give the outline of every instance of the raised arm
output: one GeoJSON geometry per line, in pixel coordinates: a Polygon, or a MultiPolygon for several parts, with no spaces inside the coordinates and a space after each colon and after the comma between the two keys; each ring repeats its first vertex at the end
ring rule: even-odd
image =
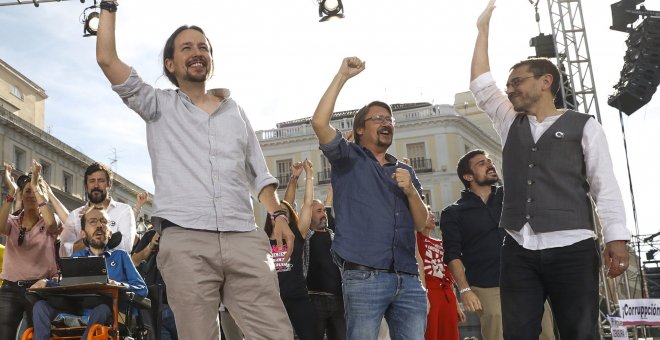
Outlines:
{"type": "Polygon", "coordinates": [[[330,123],[336,101],[340,92],[346,81],[364,70],[366,63],[355,57],[348,57],[343,59],[342,64],[338,72],[335,76],[319,102],[312,118],[312,126],[319,140],[319,144],[327,144],[335,137],[336,132],[330,123]]]}
{"type": "Polygon", "coordinates": [[[495,7],[495,0],[490,0],[485,9],[479,17],[477,21],[478,34],[476,39],[471,66],[471,81],[475,79],[482,74],[490,71],[489,57],[488,52],[488,43],[490,19],[491,19],[492,13],[495,7]]]}
{"type": "Polygon", "coordinates": [[[284,196],[284,200],[293,206],[294,204],[297,188],[298,181],[301,174],[303,170],[302,162],[297,162],[292,164],[290,168],[291,176],[288,183],[284,196]]]}
{"type": "Polygon", "coordinates": [[[12,203],[16,198],[17,187],[11,176],[11,171],[13,170],[13,166],[4,162],[4,168],[3,181],[7,189],[7,196],[2,198],[2,205],[0,208],[0,234],[6,235],[8,231],[7,225],[7,220],[10,213],[11,213],[12,203]]]}
{"type": "Polygon", "coordinates": [[[42,165],[35,160],[32,161],[32,176],[30,184],[34,193],[38,207],[39,212],[44,221],[44,224],[49,233],[57,235],[59,227],[55,216],[48,203],[47,195],[45,191],[45,182],[41,178],[41,173],[42,165]]]}
{"type": "MultiPolygon", "coordinates": [[[[107,9],[100,10],[99,26],[97,34],[96,51],[97,62],[105,75],[112,85],[116,85],[124,83],[128,78],[130,74],[130,67],[120,60],[117,54],[115,38],[115,31],[116,11],[112,12],[107,9]]],[[[117,9],[115,1],[102,0],[101,8],[104,8],[103,3],[114,3],[117,9]]]]}
{"type": "Polygon", "coordinates": [[[325,204],[326,207],[332,207],[333,205],[334,194],[333,189],[331,184],[328,184],[328,190],[326,195],[325,204]]]}
{"type": "Polygon", "coordinates": [[[136,203],[134,207],[133,208],[134,215],[136,220],[138,219],[141,211],[142,206],[148,201],[149,197],[148,192],[144,191],[145,192],[141,192],[136,195],[136,203]]]}
{"type": "Polygon", "coordinates": [[[314,196],[314,174],[312,162],[307,159],[304,160],[303,165],[305,172],[306,177],[305,180],[304,202],[303,203],[300,214],[300,222],[298,226],[299,230],[305,239],[311,223],[312,212],[312,208],[314,196]]]}
{"type": "Polygon", "coordinates": [[[55,210],[55,212],[62,223],[65,223],[68,216],[70,212],[68,210],[64,205],[57,197],[53,192],[51,186],[44,180],[45,187],[47,192],[47,196],[52,205],[55,210]]]}

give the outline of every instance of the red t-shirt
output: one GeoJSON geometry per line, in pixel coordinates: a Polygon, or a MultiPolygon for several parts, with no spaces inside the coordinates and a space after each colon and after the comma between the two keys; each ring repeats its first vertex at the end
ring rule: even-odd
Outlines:
{"type": "Polygon", "coordinates": [[[417,243],[419,251],[423,261],[423,265],[426,282],[428,288],[434,287],[438,287],[442,285],[450,287],[453,284],[454,280],[446,265],[443,260],[444,252],[442,240],[424,236],[423,234],[417,232],[417,243]]]}

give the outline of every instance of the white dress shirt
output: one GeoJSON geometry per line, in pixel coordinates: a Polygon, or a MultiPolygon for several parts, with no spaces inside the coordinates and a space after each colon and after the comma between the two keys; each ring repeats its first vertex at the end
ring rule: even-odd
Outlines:
{"type": "MultiPolygon", "coordinates": [[[[114,233],[119,231],[122,235],[122,242],[114,249],[122,249],[130,254],[132,249],[134,240],[137,234],[136,223],[132,207],[126,203],[116,202],[111,197],[107,212],[109,219],[108,226],[114,233]]],[[[60,256],[65,257],[71,256],[73,252],[73,244],[80,239],[81,229],[81,213],[82,209],[88,207],[85,205],[74,210],[70,213],[63,227],[63,230],[60,236],[60,256]]]]}
{"type": "MultiPolygon", "coordinates": [[[[582,145],[586,170],[587,180],[590,186],[590,193],[596,204],[598,214],[603,227],[603,235],[605,243],[615,240],[630,240],[630,233],[625,224],[625,211],[620,190],[614,175],[612,163],[605,134],[600,124],[594,119],[589,119],[583,128],[582,145]]],[[[506,94],[497,88],[490,72],[485,72],[472,81],[470,87],[479,107],[485,111],[493,122],[493,126],[500,135],[503,148],[505,146],[510,127],[518,114],[514,109],[506,94]]],[[[580,229],[535,233],[527,222],[520,231],[506,230],[520,245],[527,249],[535,250],[567,246],[589,238],[595,238],[595,233],[589,229],[580,229]]],[[[548,128],[561,116],[559,115],[548,117],[539,123],[534,115],[528,115],[531,132],[535,143],[548,128]]]]}

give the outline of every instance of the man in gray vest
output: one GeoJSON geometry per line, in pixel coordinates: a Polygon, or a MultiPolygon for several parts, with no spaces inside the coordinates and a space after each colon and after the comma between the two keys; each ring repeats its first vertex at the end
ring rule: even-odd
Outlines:
{"type": "Polygon", "coordinates": [[[600,262],[590,198],[595,201],[603,228],[605,246],[603,263],[610,277],[616,277],[628,268],[627,240],[631,237],[625,225],[625,213],[620,191],[614,176],[606,139],[602,127],[590,116],[567,110],[556,110],[553,99],[559,88],[561,79],[557,69],[548,59],[531,59],[519,62],[511,68],[505,93],[498,89],[490,73],[488,50],[489,25],[495,1],[491,0],[477,22],[478,32],[471,67],[471,89],[480,107],[487,112],[502,140],[504,182],[506,187],[500,224],[507,232],[502,248],[500,285],[504,339],[537,339],[540,333],[544,299],[549,299],[561,339],[596,339],[598,335],[598,274],[600,262]]]}

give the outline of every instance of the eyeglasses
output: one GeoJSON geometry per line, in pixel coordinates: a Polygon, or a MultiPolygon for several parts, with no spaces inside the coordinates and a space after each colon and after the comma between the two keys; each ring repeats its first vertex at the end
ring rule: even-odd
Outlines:
{"type": "Polygon", "coordinates": [[[23,244],[25,237],[26,232],[26,228],[24,227],[20,227],[19,230],[18,241],[17,239],[18,246],[21,246],[23,244]]]}
{"type": "Polygon", "coordinates": [[[391,116],[387,115],[375,115],[364,119],[365,122],[369,120],[371,120],[376,123],[378,124],[382,124],[386,121],[390,122],[393,126],[395,123],[395,118],[391,116]]]}
{"type": "Polygon", "coordinates": [[[511,87],[515,89],[519,87],[524,81],[530,78],[534,77],[538,78],[540,76],[532,75],[531,76],[523,77],[519,77],[511,79],[511,81],[505,84],[505,89],[504,87],[505,92],[511,87]]]}

